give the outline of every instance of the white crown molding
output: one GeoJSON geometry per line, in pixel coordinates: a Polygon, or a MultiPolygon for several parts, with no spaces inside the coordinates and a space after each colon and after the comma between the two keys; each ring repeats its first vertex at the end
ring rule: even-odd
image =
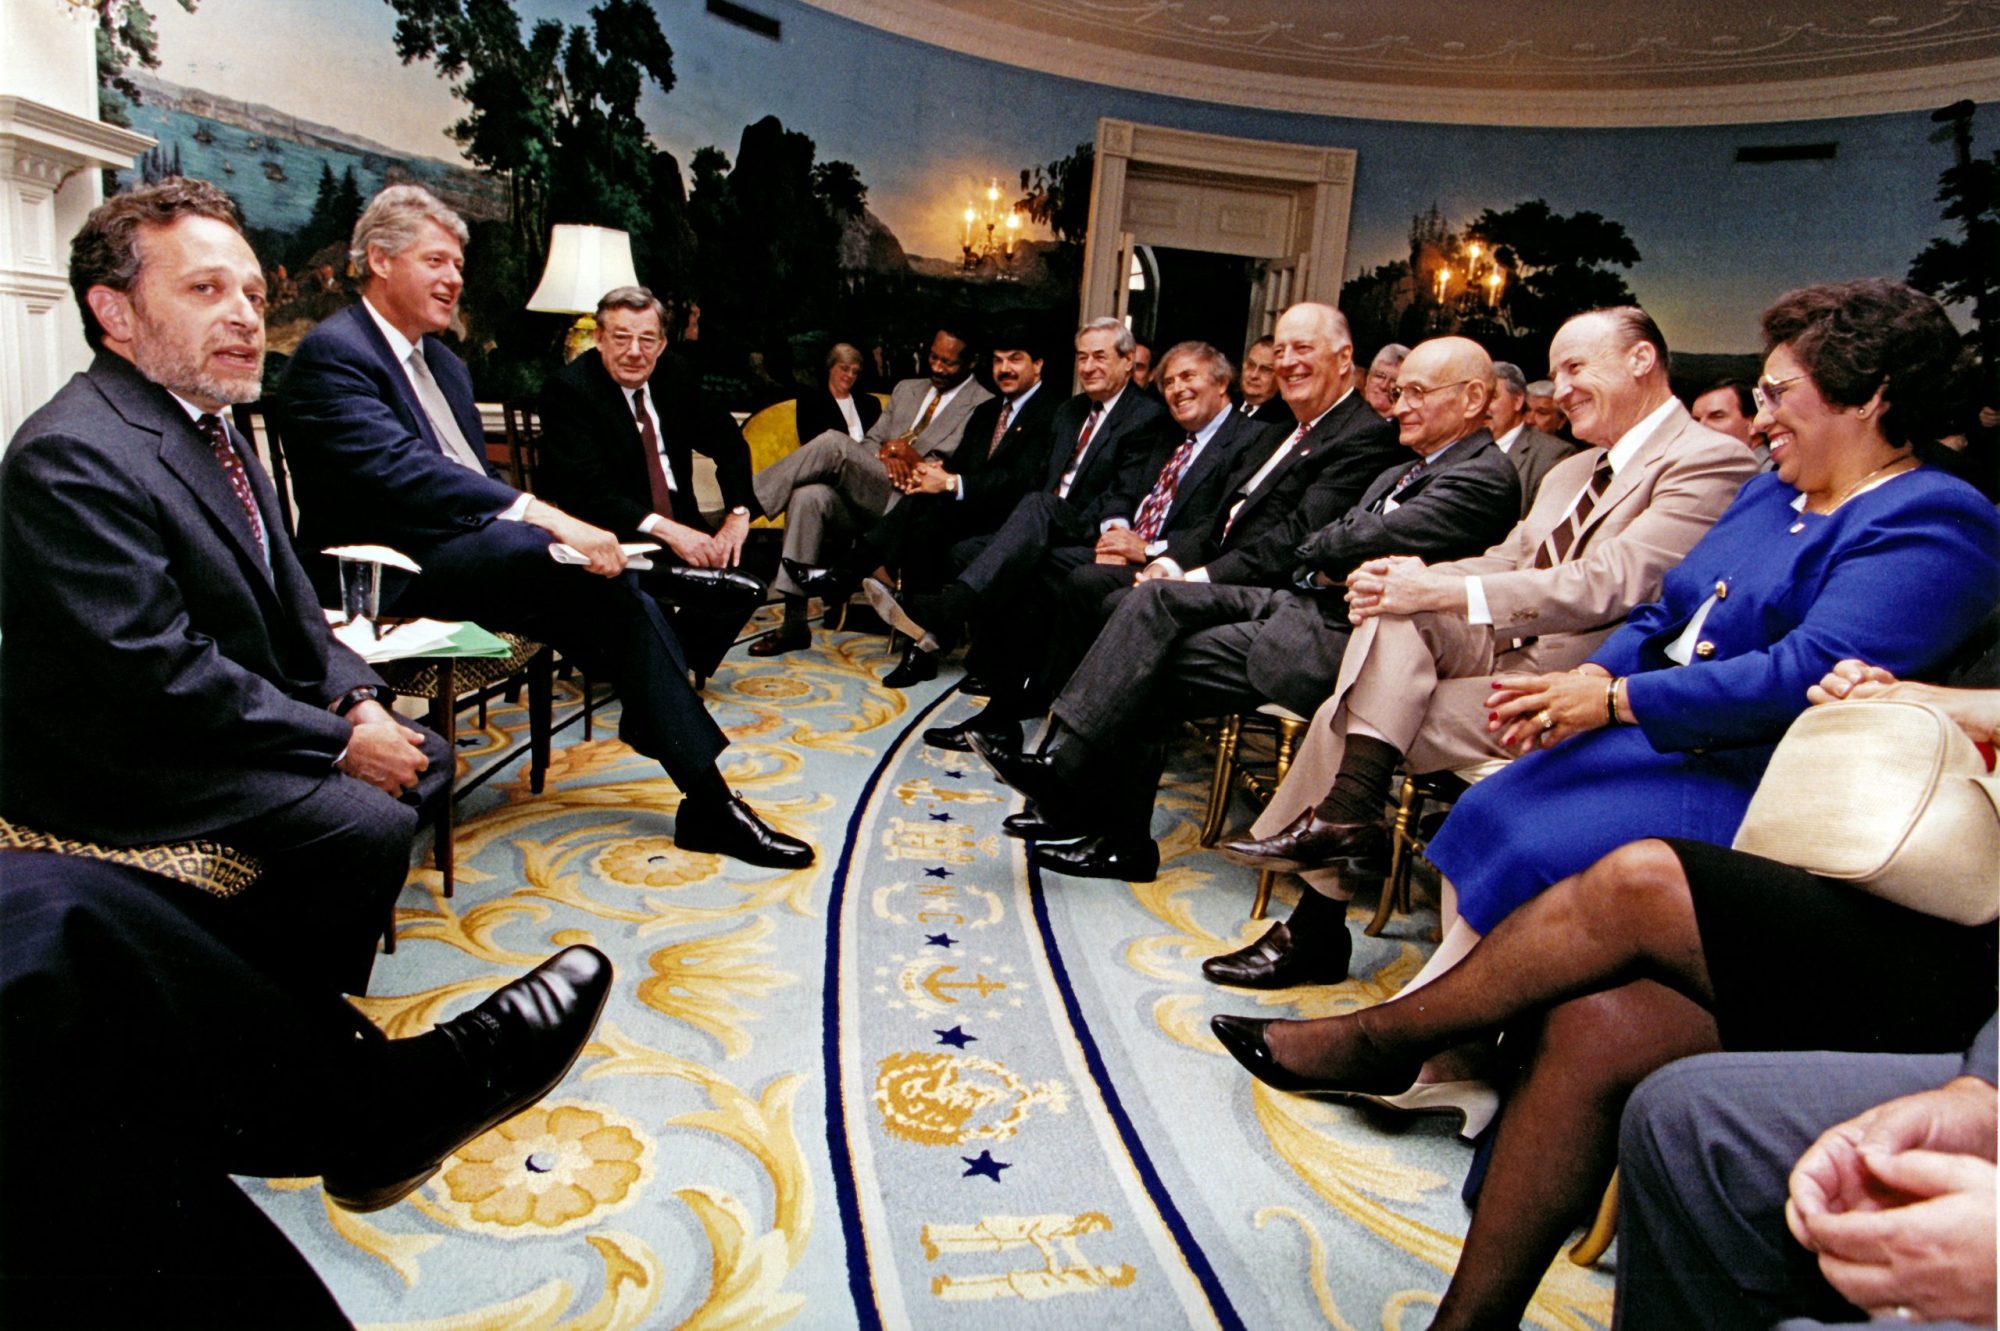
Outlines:
{"type": "Polygon", "coordinates": [[[129,168],[135,158],[157,142],[150,136],[75,115],[23,97],[0,95],[0,137],[21,160],[20,169],[35,174],[45,174],[52,164],[59,164],[66,172],[87,167],[129,168]]]}
{"type": "Polygon", "coordinates": [[[1162,57],[1076,41],[1028,42],[1017,24],[946,8],[930,0],[802,0],[813,7],[891,34],[996,62],[1091,83],[1206,102],[1311,115],[1406,122],[1549,128],[1657,127],[1801,121],[1935,109],[1961,99],[2000,102],[2000,57],[1879,72],[1692,86],[1572,90],[1504,90],[1454,83],[1375,83],[1304,77],[1162,57]]]}

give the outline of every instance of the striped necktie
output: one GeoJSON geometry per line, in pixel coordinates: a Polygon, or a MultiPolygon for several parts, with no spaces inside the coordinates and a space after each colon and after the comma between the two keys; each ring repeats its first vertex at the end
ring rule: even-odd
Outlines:
{"type": "Polygon", "coordinates": [[[1196,435],[1191,432],[1172,455],[1159,474],[1155,485],[1142,503],[1134,523],[1134,531],[1147,542],[1157,539],[1176,496],[1178,486],[1190,466],[1197,443],[1196,435]]]}
{"type": "Polygon", "coordinates": [[[1539,569],[1551,568],[1564,561],[1580,535],[1583,526],[1611,483],[1614,473],[1607,454],[1594,471],[1589,484],[1581,494],[1570,514],[1549,533],[1537,550],[1534,566],[1539,569]]]}

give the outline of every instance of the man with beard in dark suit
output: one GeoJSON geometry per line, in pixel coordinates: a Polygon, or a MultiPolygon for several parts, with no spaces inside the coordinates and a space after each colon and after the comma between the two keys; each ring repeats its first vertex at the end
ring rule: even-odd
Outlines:
{"type": "MultiPolygon", "coordinates": [[[[1332,688],[1349,632],[1341,580],[1360,561],[1392,551],[1428,548],[1443,557],[1480,550],[1512,526],[1518,511],[1519,480],[1484,428],[1492,363],[1478,345],[1460,337],[1421,343],[1399,367],[1394,406],[1401,443],[1418,458],[1400,460],[1376,476],[1355,507],[1298,546],[1289,589],[1154,580],[1141,586],[1120,607],[1052,706],[1050,734],[1036,755],[1023,755],[972,736],[972,745],[1008,783],[1037,801],[1046,837],[1083,836],[1078,845],[1037,849],[1042,866],[1076,876],[1147,880],[1158,870],[1158,850],[1147,833],[1160,767],[1159,720],[1233,712],[1267,699],[1306,713],[1332,688]]],[[[1288,311],[1278,328],[1281,362],[1299,359],[1331,326],[1327,307],[1307,306],[1288,311]]]]}
{"type": "Polygon", "coordinates": [[[277,497],[251,446],[227,425],[225,408],[260,396],[265,282],[232,200],[206,182],[178,179],[118,196],[94,211],[72,244],[71,279],[97,359],[20,427],[0,468],[0,812],[37,830],[119,846],[203,837],[260,859],[262,878],[229,900],[187,892],[210,927],[305,990],[365,992],[382,923],[405,879],[418,820],[448,791],[453,763],[441,740],[388,711],[393,695],[355,653],[336,642],[283,529],[277,497]]]}
{"type": "Polygon", "coordinates": [[[621,699],[620,739],[661,764],[683,795],[675,820],[676,845],[767,867],[800,869],[813,861],[811,846],[768,827],[727,787],[715,763],[728,742],[689,683],[687,657],[658,604],[627,576],[619,537],[499,480],[474,441],[484,439],[468,369],[436,336],[451,324],[463,286],[465,223],[421,186],[396,185],[375,196],[356,224],[351,253],[365,271],[361,301],[323,321],[300,344],[285,373],[278,406],[300,506],[300,540],[308,550],[343,544],[387,544],[415,560],[422,573],[383,579],[385,613],[474,620],[545,641],[613,680],[621,699]],[[559,562],[563,546],[582,564],[559,562]]]}
{"type": "Polygon", "coordinates": [[[690,367],[666,350],[665,307],[644,287],[627,286],[608,291],[597,303],[595,353],[579,356],[551,380],[543,393],[541,462],[535,481],[542,498],[627,540],[653,540],[664,546],[640,581],[649,593],[674,607],[670,619],[697,676],[710,676],[764,596],[764,584],[738,569],[750,521],[751,475],[748,446],[728,415],[708,402],[690,367]],[[697,450],[712,458],[728,515],[716,529],[702,516],[694,493],[692,454],[697,450]]]}

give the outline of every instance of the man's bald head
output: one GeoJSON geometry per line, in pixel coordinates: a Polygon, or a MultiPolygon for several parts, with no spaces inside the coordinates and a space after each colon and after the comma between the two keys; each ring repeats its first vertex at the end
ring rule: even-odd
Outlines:
{"type": "Polygon", "coordinates": [[[1398,369],[1392,414],[1402,443],[1425,457],[1485,426],[1493,373],[1491,356],[1475,342],[1458,336],[1427,340],[1413,348],[1398,369]]]}
{"type": "Polygon", "coordinates": [[[1571,422],[1572,432],[1580,441],[1608,448],[1670,397],[1667,347],[1656,323],[1638,307],[1622,307],[1586,312],[1571,319],[1561,326],[1551,344],[1550,361],[1558,405],[1571,422]]]}

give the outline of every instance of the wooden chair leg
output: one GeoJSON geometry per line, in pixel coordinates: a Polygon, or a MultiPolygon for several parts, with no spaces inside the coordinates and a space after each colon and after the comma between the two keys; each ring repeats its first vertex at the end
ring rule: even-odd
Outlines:
{"type": "MultiPolygon", "coordinates": [[[[446,743],[450,763],[456,763],[456,700],[454,663],[449,657],[439,660],[438,694],[430,700],[429,718],[432,726],[446,743]]],[[[453,795],[448,792],[441,802],[434,833],[434,861],[440,873],[444,897],[452,897],[454,888],[454,861],[453,828],[455,813],[453,795]]]]}
{"type": "Polygon", "coordinates": [[[1382,882],[1375,914],[1364,930],[1366,937],[1378,936],[1398,906],[1403,903],[1404,888],[1411,868],[1408,835],[1420,815],[1423,798],[1414,782],[1406,776],[1400,788],[1397,812],[1391,828],[1391,862],[1388,874],[1382,882]]]}
{"type": "Polygon", "coordinates": [[[1265,918],[1276,879],[1275,871],[1266,869],[1260,872],[1251,915],[1252,920],[1260,920],[1265,918]]]}
{"type": "Polygon", "coordinates": [[[1587,1267],[1593,1265],[1609,1247],[1616,1234],[1618,1214],[1618,1179],[1615,1170],[1601,1201],[1597,1215],[1591,1227],[1568,1252],[1569,1260],[1576,1265],[1587,1267]]]}
{"type": "Polygon", "coordinates": [[[588,673],[579,669],[577,676],[583,692],[583,738],[587,741],[592,740],[595,702],[591,679],[588,673]]]}
{"type": "Polygon", "coordinates": [[[546,647],[528,662],[528,686],[530,733],[530,786],[532,794],[542,793],[550,760],[552,735],[553,652],[546,647]]]}
{"type": "Polygon", "coordinates": [[[1208,801],[1198,843],[1204,847],[1212,847],[1219,838],[1226,816],[1235,767],[1235,758],[1241,723],[1239,716],[1231,715],[1223,720],[1217,739],[1217,752],[1208,801]]]}

